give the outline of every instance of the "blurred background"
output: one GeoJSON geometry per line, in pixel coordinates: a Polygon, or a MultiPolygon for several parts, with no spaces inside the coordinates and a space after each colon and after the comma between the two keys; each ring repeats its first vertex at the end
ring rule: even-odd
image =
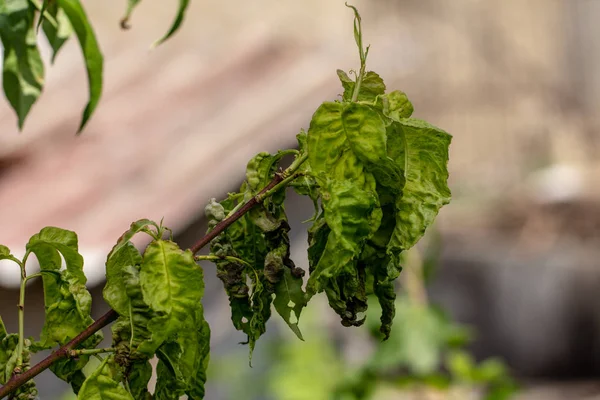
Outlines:
{"type": "MultiPolygon", "coordinates": [[[[376,399],[482,399],[478,382],[518,382],[517,399],[600,399],[600,118],[597,112],[600,102],[600,2],[591,0],[354,0],[363,17],[364,42],[372,44],[367,67],[383,76],[389,89],[405,90],[415,107],[415,117],[425,119],[453,134],[449,168],[453,202],[444,208],[420,248],[407,256],[395,329],[400,339],[382,350],[365,329],[344,329],[322,300],[310,304],[300,323],[306,342],[294,341],[291,334],[274,319],[255,350],[252,370],[247,365],[247,348],[236,344],[244,339],[230,324],[227,298],[207,263],[206,313],[212,328],[212,352],[207,399],[329,399],[336,387],[362,383],[379,354],[407,353],[388,362],[392,374],[372,388],[376,399]],[[421,318],[418,310],[434,305],[444,310],[443,324],[430,313],[421,318]],[[429,379],[441,371],[452,376],[451,383],[429,379]],[[478,373],[469,369],[475,362],[484,362],[478,373]],[[446,350],[461,341],[461,352],[446,350]]],[[[150,44],[168,28],[177,3],[145,0],[134,13],[129,31],[118,26],[126,6],[125,0],[83,1],[105,54],[105,87],[100,106],[81,137],[74,136],[88,91],[79,49],[72,38],[47,73],[47,85],[20,134],[8,102],[0,102],[0,240],[19,257],[29,237],[48,224],[77,231],[94,300],[93,317],[107,311],[101,296],[105,255],[132,220],[145,217],[163,221],[174,230],[178,244],[188,246],[205,233],[203,210],[210,197],[222,198],[240,186],[248,159],[258,152],[294,147],[296,135],[322,101],[335,99],[342,90],[334,70],[358,68],[358,57],[352,34],[352,13],[341,0],[193,1],[182,30],[164,45],[150,51],[150,44]]],[[[292,221],[293,260],[306,268],[306,227],[300,223],[312,215],[312,202],[290,195],[287,209],[292,221]]],[[[18,270],[0,262],[0,314],[11,332],[17,329],[18,270]]],[[[26,335],[36,334],[44,323],[40,281],[28,286],[26,335]]],[[[47,371],[37,379],[42,399],[68,399],[70,390],[47,371]]]]}

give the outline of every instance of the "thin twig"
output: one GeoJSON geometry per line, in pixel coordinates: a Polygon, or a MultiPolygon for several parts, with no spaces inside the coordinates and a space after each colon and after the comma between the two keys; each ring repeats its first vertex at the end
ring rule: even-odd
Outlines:
{"type": "Polygon", "coordinates": [[[71,350],[80,344],[100,329],[117,319],[118,315],[114,310],[110,310],[68,343],[62,346],[43,360],[30,368],[30,369],[20,374],[16,374],[11,377],[4,386],[0,387],[0,399],[8,395],[28,381],[33,378],[59,360],[68,357],[71,350]]]}

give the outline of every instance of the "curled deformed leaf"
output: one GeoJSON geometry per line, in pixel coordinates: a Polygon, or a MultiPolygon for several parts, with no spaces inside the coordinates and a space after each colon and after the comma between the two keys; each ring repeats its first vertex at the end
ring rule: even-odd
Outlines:
{"type": "Polygon", "coordinates": [[[182,329],[186,328],[190,310],[197,308],[203,297],[204,287],[202,270],[196,265],[191,251],[182,251],[173,241],[157,240],[149,244],[144,253],[143,261],[140,267],[139,279],[144,301],[157,315],[148,322],[148,329],[152,334],[151,340],[143,342],[138,349],[143,354],[152,355],[161,344],[182,329]]]}
{"type": "MultiPolygon", "coordinates": [[[[30,380],[17,387],[15,391],[9,396],[10,400],[14,399],[17,400],[35,400],[39,398],[37,389],[34,380],[30,380]]],[[[25,372],[30,369],[31,357],[30,347],[32,342],[28,339],[24,339],[23,342],[22,362],[19,366],[21,372],[25,372]]],[[[2,356],[3,346],[0,341],[0,374],[1,376],[3,372],[7,373],[7,370],[1,371],[3,364],[2,356]]],[[[0,376],[0,382],[1,384],[6,382],[1,380],[3,377],[0,376]]],[[[17,351],[15,350],[12,354],[16,356],[17,351]]],[[[11,376],[6,375],[7,379],[11,376]]]]}
{"type": "MultiPolygon", "coordinates": [[[[54,227],[46,227],[36,234],[32,236],[26,246],[27,254],[35,254],[38,260],[42,274],[45,309],[45,320],[40,337],[40,341],[34,344],[35,349],[43,349],[65,344],[94,322],[90,315],[92,298],[85,285],[86,278],[83,272],[83,259],[78,250],[78,241],[75,232],[54,227]],[[63,258],[67,269],[61,270],[63,258]]],[[[75,391],[79,390],[82,380],[81,370],[87,363],[90,356],[82,356],[77,359],[64,359],[53,364],[50,368],[58,377],[72,384],[75,391]]],[[[102,332],[96,332],[81,345],[90,348],[95,347],[102,339],[102,332]]]]}
{"type": "Polygon", "coordinates": [[[142,260],[142,256],[131,242],[127,242],[118,248],[117,251],[111,254],[106,263],[106,284],[103,291],[104,298],[113,310],[115,310],[119,315],[128,316],[132,308],[132,295],[131,290],[127,291],[131,285],[130,275],[134,274],[137,275],[135,272],[131,273],[131,268],[138,270],[142,260]]]}
{"type": "Polygon", "coordinates": [[[128,372],[127,379],[130,392],[134,399],[139,400],[151,400],[152,397],[148,390],[149,382],[152,376],[152,367],[148,360],[142,360],[144,361],[133,362],[130,366],[128,372]]]}
{"type": "Polygon", "coordinates": [[[379,97],[382,103],[382,111],[385,116],[393,120],[397,121],[403,118],[407,118],[411,116],[413,111],[413,106],[404,92],[397,90],[379,97]]]}
{"type": "Polygon", "coordinates": [[[142,232],[146,233],[152,237],[156,239],[160,238],[162,234],[162,230],[160,226],[155,222],[151,220],[147,219],[141,219],[131,223],[130,228],[121,235],[117,241],[117,242],[111,251],[108,255],[108,260],[122,247],[128,244],[130,241],[137,233],[142,232]],[[156,229],[156,233],[150,230],[152,227],[156,229]]]}
{"type": "Polygon", "coordinates": [[[83,400],[135,400],[121,382],[122,376],[119,368],[114,359],[114,355],[105,358],[98,368],[86,379],[82,386],[77,398],[83,400]]]}
{"type": "Polygon", "coordinates": [[[406,181],[402,196],[396,200],[396,226],[388,247],[388,252],[394,253],[411,248],[423,235],[427,227],[431,225],[441,207],[450,201],[451,194],[447,184],[448,174],[447,166],[448,160],[448,151],[452,136],[442,130],[421,120],[411,119],[403,119],[398,122],[398,132],[403,140],[398,140],[398,162],[404,165],[406,181]]]}
{"type": "Polygon", "coordinates": [[[351,149],[364,164],[366,169],[372,173],[379,184],[388,188],[396,192],[400,192],[404,186],[404,178],[402,169],[388,156],[387,147],[387,136],[385,124],[376,111],[370,107],[365,105],[354,103],[350,103],[344,107],[342,114],[342,119],[345,135],[347,138],[351,149]]]}
{"type": "Polygon", "coordinates": [[[16,365],[17,357],[18,334],[8,334],[1,319],[0,320],[0,384],[5,384],[10,378],[16,365]]]}
{"type": "Polygon", "coordinates": [[[200,304],[190,315],[190,326],[186,329],[179,332],[175,340],[161,346],[157,353],[160,362],[157,371],[158,379],[157,383],[156,398],[169,399],[177,399],[185,393],[191,400],[200,400],[204,398],[205,391],[204,386],[206,379],[206,371],[209,359],[210,337],[210,329],[204,318],[202,307],[200,304]]]}
{"type": "MultiPolygon", "coordinates": [[[[362,79],[357,101],[374,102],[378,96],[385,94],[386,87],[382,78],[376,73],[372,71],[367,71],[362,79]]],[[[341,70],[336,71],[344,89],[342,97],[345,102],[351,102],[356,82],[349,77],[345,72],[341,70]]]]}

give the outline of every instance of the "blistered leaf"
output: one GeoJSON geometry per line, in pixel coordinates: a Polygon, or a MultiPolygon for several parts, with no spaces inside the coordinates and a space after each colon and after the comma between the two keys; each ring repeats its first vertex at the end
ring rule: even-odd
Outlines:
{"type": "Polygon", "coordinates": [[[402,197],[396,201],[396,227],[388,247],[388,252],[395,255],[400,251],[409,249],[422,237],[427,227],[432,224],[440,208],[450,201],[451,194],[447,185],[448,173],[447,167],[448,159],[448,150],[451,140],[451,136],[442,130],[421,120],[411,119],[404,119],[396,123],[399,127],[398,132],[403,140],[398,140],[398,162],[404,165],[406,181],[402,197]]]}
{"type": "Polygon", "coordinates": [[[226,216],[224,208],[221,204],[217,202],[215,198],[211,198],[209,202],[205,207],[205,215],[208,220],[215,225],[219,222],[223,220],[226,216]]]}
{"type": "MultiPolygon", "coordinates": [[[[375,102],[377,96],[384,95],[386,87],[381,77],[376,72],[368,71],[363,78],[359,91],[357,101],[375,102]]],[[[344,89],[342,97],[344,101],[349,102],[351,101],[356,83],[342,70],[337,70],[337,73],[344,89]]]]}
{"type": "MultiPolygon", "coordinates": [[[[77,237],[74,232],[54,227],[45,227],[37,234],[33,235],[26,246],[27,253],[34,253],[38,260],[42,274],[45,308],[45,320],[40,337],[40,341],[34,344],[35,349],[48,348],[67,343],[94,322],[90,315],[92,298],[85,285],[86,278],[83,272],[83,257],[79,254],[77,237]],[[66,270],[61,270],[61,254],[65,261],[66,270]]],[[[82,356],[77,359],[65,359],[53,364],[50,368],[58,377],[72,384],[76,392],[81,384],[82,375],[80,371],[88,362],[90,356],[82,356]]],[[[82,344],[88,348],[94,348],[102,339],[102,332],[96,332],[82,344]]]]}
{"type": "Polygon", "coordinates": [[[78,38],[83,55],[88,77],[89,93],[89,100],[83,112],[82,119],[77,133],[82,131],[95,109],[101,96],[103,82],[103,57],[99,47],[93,30],[85,12],[79,0],[57,0],[59,8],[63,10],[78,38]]]}
{"type": "Polygon", "coordinates": [[[374,192],[374,183],[373,174],[379,183],[398,191],[402,189],[404,183],[400,165],[394,162],[388,155],[387,144],[386,128],[378,113],[366,105],[353,103],[340,103],[324,102],[314,114],[310,124],[307,146],[311,171],[318,181],[323,174],[337,180],[347,180],[352,182],[359,188],[366,186],[374,192]]]}
{"type": "Polygon", "coordinates": [[[266,152],[261,152],[256,155],[248,162],[246,170],[246,181],[252,193],[256,193],[268,184],[276,170],[277,164],[277,158],[266,152]]]}
{"type": "MultiPolygon", "coordinates": [[[[149,323],[152,319],[157,317],[157,313],[152,310],[144,301],[139,280],[139,272],[136,267],[127,265],[123,267],[121,274],[125,285],[126,295],[130,298],[129,309],[126,315],[121,315],[112,327],[113,337],[113,346],[117,348],[117,355],[128,358],[145,359],[151,356],[150,351],[143,353],[138,351],[139,346],[143,344],[147,347],[148,343],[152,343],[153,337],[152,333],[149,329],[149,323]]],[[[160,341],[152,348],[159,346],[161,338],[156,339],[160,341]]]]}
{"type": "Polygon", "coordinates": [[[16,365],[17,357],[18,334],[7,334],[6,330],[3,323],[0,318],[0,384],[5,384],[10,378],[16,365]]]}
{"type": "MultiPolygon", "coordinates": [[[[39,399],[37,389],[34,380],[29,380],[18,387],[9,397],[10,400],[35,400],[39,399]]],[[[24,339],[23,343],[22,362],[20,366],[21,371],[24,372],[28,371],[30,369],[31,357],[31,353],[30,349],[31,341],[28,339],[24,339]]],[[[0,369],[2,366],[2,346],[0,343],[0,369]]],[[[16,350],[12,353],[16,356],[16,350]]]]}
{"type": "Polygon", "coordinates": [[[385,116],[394,120],[397,121],[403,118],[407,118],[411,116],[414,109],[412,103],[408,99],[405,93],[400,91],[396,90],[380,97],[382,104],[382,111],[385,116]]]}
{"type": "Polygon", "coordinates": [[[117,241],[117,242],[111,251],[108,255],[109,259],[122,247],[128,244],[135,235],[140,232],[144,232],[155,238],[159,238],[161,231],[160,226],[155,222],[151,220],[147,219],[141,219],[131,223],[130,228],[121,235],[117,241]],[[149,229],[150,227],[154,227],[156,230],[156,234],[149,229]]]}
{"type": "Polygon", "coordinates": [[[156,240],[149,244],[145,251],[139,277],[144,301],[158,315],[148,322],[148,328],[152,335],[152,340],[143,343],[139,346],[139,351],[150,356],[161,343],[180,330],[186,328],[189,317],[189,310],[195,309],[201,301],[204,291],[202,270],[196,264],[192,253],[188,250],[184,252],[172,241],[156,240]]]}
{"type": "Polygon", "coordinates": [[[23,128],[24,121],[33,105],[41,94],[44,83],[44,66],[37,45],[34,23],[34,11],[27,0],[14,0],[0,5],[0,37],[2,41],[4,58],[2,71],[3,77],[3,86],[5,95],[17,115],[19,129],[23,128]]]}
{"type": "Polygon", "coordinates": [[[135,400],[120,382],[121,376],[118,366],[115,363],[113,355],[105,358],[98,368],[86,379],[82,386],[77,398],[83,400],[135,400]]]}
{"type": "MultiPolygon", "coordinates": [[[[382,206],[383,215],[381,224],[377,232],[370,238],[361,255],[361,261],[370,273],[372,290],[378,299],[382,310],[380,320],[381,322],[380,331],[384,336],[384,341],[389,338],[395,314],[395,302],[396,296],[394,282],[399,275],[402,268],[395,259],[389,256],[385,251],[395,227],[394,206],[392,202],[382,206]]],[[[388,192],[384,189],[378,187],[378,192],[380,195],[380,199],[386,199],[388,192]]]]}
{"type": "Polygon", "coordinates": [[[83,272],[83,258],[78,251],[78,240],[75,232],[55,227],[45,227],[39,233],[32,236],[26,246],[27,252],[35,254],[39,261],[41,270],[46,270],[55,271],[60,269],[61,265],[61,261],[58,252],[61,253],[65,261],[66,267],[71,277],[79,283],[84,285],[87,280],[83,272]]]}
{"type": "Polygon", "coordinates": [[[318,219],[309,233],[309,261],[311,273],[307,286],[307,293],[311,296],[322,291],[326,292],[330,306],[341,316],[343,325],[359,325],[363,322],[358,314],[366,310],[366,289],[367,271],[357,262],[367,240],[378,230],[382,215],[376,188],[378,184],[386,184],[398,190],[400,184],[392,179],[383,179],[382,174],[386,169],[396,173],[400,168],[387,156],[385,127],[378,114],[365,105],[337,103],[323,103],[313,116],[308,133],[309,160],[312,172],[320,186],[324,220],[329,230],[324,248],[322,237],[326,230],[318,219]],[[384,181],[379,183],[367,165],[384,181]],[[319,240],[314,240],[316,234],[321,234],[319,240]]]}
{"type": "Polygon", "coordinates": [[[103,291],[104,298],[113,310],[114,310],[120,315],[128,316],[131,311],[131,300],[127,290],[128,282],[126,274],[129,274],[128,268],[133,267],[137,269],[142,262],[142,256],[131,242],[127,242],[123,245],[119,247],[117,251],[111,254],[106,263],[106,284],[103,291]]]}
{"type": "MultiPolygon", "coordinates": [[[[75,278],[66,270],[59,273],[43,274],[43,279],[46,305],[45,310],[45,322],[40,337],[40,342],[35,345],[39,348],[49,348],[67,343],[91,324],[94,320],[90,317],[91,303],[91,297],[85,286],[75,278]]],[[[90,356],[81,356],[76,359],[63,359],[53,364],[50,368],[56,376],[71,384],[76,392],[80,386],[83,377],[80,371],[88,362],[90,356]]],[[[81,344],[87,348],[94,348],[102,339],[102,332],[97,332],[81,344]]]]}
{"type": "Polygon", "coordinates": [[[201,304],[190,316],[193,326],[178,333],[175,341],[163,345],[157,352],[160,361],[166,368],[159,368],[156,394],[157,398],[176,398],[185,393],[189,399],[196,400],[203,399],[205,393],[204,386],[206,379],[206,371],[209,359],[210,339],[210,329],[204,318],[201,304]]]}
{"type": "Polygon", "coordinates": [[[73,29],[64,11],[58,7],[57,2],[45,1],[44,4],[46,7],[46,13],[53,17],[56,25],[52,23],[46,18],[40,18],[43,31],[52,49],[52,53],[51,62],[54,63],[58,53],[64,44],[70,37],[73,33],[73,29]]]}
{"type": "Polygon", "coordinates": [[[386,127],[384,122],[376,111],[370,107],[365,105],[354,103],[350,103],[344,107],[342,114],[342,120],[344,131],[352,150],[356,155],[364,164],[367,170],[373,174],[379,184],[389,188],[396,192],[400,192],[404,185],[404,179],[403,172],[398,164],[388,157],[387,148],[387,140],[386,127]]]}
{"type": "Polygon", "coordinates": [[[159,360],[157,367],[157,381],[154,396],[153,395],[154,400],[178,400],[184,393],[184,388],[180,371],[170,368],[170,363],[163,361],[164,358],[159,360]]]}
{"type": "MultiPolygon", "coordinates": [[[[308,196],[313,202],[315,210],[315,215],[309,220],[314,220],[318,213],[319,208],[318,204],[319,192],[317,183],[314,177],[312,176],[310,164],[307,159],[299,168],[298,171],[303,174],[292,183],[291,186],[298,194],[308,196]]],[[[307,154],[307,143],[308,139],[306,133],[302,132],[296,136],[298,141],[300,154],[307,154]]]]}
{"type": "Polygon", "coordinates": [[[128,374],[128,382],[129,388],[134,399],[139,400],[150,400],[153,398],[148,391],[148,385],[152,375],[152,365],[146,360],[139,362],[135,362],[130,366],[128,374]]]}
{"type": "Polygon", "coordinates": [[[168,32],[160,39],[153,46],[157,46],[161,44],[171,37],[179,28],[184,19],[187,9],[190,0],[179,0],[179,5],[176,17],[168,32]]]}
{"type": "Polygon", "coordinates": [[[358,314],[366,310],[366,295],[364,271],[357,268],[357,260],[362,250],[364,243],[379,225],[381,220],[381,211],[377,206],[377,199],[372,192],[359,189],[350,181],[342,181],[328,180],[325,186],[321,186],[324,216],[330,230],[324,250],[317,264],[311,272],[307,285],[307,292],[310,296],[325,290],[328,297],[330,306],[341,316],[343,325],[360,325],[363,321],[358,319],[358,314]]]}

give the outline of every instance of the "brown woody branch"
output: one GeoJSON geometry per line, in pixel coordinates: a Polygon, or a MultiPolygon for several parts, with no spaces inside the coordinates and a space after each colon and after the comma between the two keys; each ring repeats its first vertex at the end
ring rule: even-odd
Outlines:
{"type": "MultiPolygon", "coordinates": [[[[13,375],[4,386],[0,387],[0,399],[10,394],[25,383],[39,374],[48,368],[57,361],[70,356],[72,350],[92,335],[118,318],[118,314],[111,309],[69,342],[61,347],[23,373],[13,375]]],[[[190,248],[194,254],[207,245],[213,239],[221,233],[228,227],[255,206],[264,200],[263,195],[285,179],[288,175],[285,171],[283,174],[277,173],[272,181],[257,194],[233,214],[216,225],[213,229],[190,248]]]]}

